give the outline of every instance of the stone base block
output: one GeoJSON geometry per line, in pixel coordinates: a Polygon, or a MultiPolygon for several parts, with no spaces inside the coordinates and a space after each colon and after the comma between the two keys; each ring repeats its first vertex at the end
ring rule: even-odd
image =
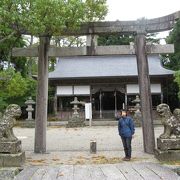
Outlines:
{"type": "Polygon", "coordinates": [[[34,128],[35,126],[35,120],[28,120],[24,121],[16,121],[16,126],[24,127],[29,128],[34,128]]]}
{"type": "Polygon", "coordinates": [[[21,152],[21,142],[22,141],[18,140],[14,142],[0,142],[0,153],[6,153],[15,154],[21,152]]]}
{"type": "Polygon", "coordinates": [[[161,150],[180,150],[180,138],[176,139],[178,138],[172,139],[167,139],[157,138],[157,148],[161,150]]]}
{"type": "Polygon", "coordinates": [[[68,122],[67,127],[66,125],[67,128],[80,127],[84,127],[85,126],[85,122],[84,119],[74,118],[75,119],[70,119],[68,122]]]}
{"type": "Polygon", "coordinates": [[[18,167],[22,166],[25,161],[25,152],[21,152],[17,154],[4,154],[0,153],[0,167],[18,167]]]}
{"type": "Polygon", "coordinates": [[[157,149],[155,149],[155,157],[160,161],[180,161],[180,150],[168,150],[164,151],[157,149]]]}
{"type": "Polygon", "coordinates": [[[4,167],[6,168],[0,168],[0,179],[3,180],[13,180],[14,178],[19,172],[20,171],[18,167],[10,167],[12,168],[8,167],[4,167]]]}

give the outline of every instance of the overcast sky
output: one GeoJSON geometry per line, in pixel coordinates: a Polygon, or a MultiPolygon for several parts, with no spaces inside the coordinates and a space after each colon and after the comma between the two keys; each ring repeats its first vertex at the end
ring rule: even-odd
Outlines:
{"type": "Polygon", "coordinates": [[[144,17],[149,19],[167,15],[175,12],[180,10],[180,0],[107,0],[107,1],[109,12],[106,18],[106,20],[113,20],[111,21],[120,20],[136,20],[136,19],[144,17]]]}
{"type": "MultiPolygon", "coordinates": [[[[136,20],[140,18],[144,17],[148,19],[164,16],[175,12],[178,11],[180,11],[180,0],[107,0],[108,9],[109,11],[107,16],[105,20],[111,21],[122,20],[136,20]]],[[[158,35],[158,37],[163,38],[165,38],[168,34],[168,32],[163,32],[158,35]]]]}

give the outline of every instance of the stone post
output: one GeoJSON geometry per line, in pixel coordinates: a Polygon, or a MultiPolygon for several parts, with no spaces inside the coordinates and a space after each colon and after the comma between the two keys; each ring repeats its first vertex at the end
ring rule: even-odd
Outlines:
{"type": "Polygon", "coordinates": [[[90,153],[92,154],[96,154],[97,149],[97,145],[96,140],[91,140],[90,143],[90,153]]]}

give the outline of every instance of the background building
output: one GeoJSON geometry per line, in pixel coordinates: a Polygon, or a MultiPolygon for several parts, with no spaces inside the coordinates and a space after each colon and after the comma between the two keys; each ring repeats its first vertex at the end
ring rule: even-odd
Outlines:
{"type": "MultiPolygon", "coordinates": [[[[56,88],[55,99],[56,99],[55,106],[57,106],[57,114],[59,118],[66,120],[71,116],[72,108],[71,102],[75,96],[80,100],[86,102],[91,102],[93,110],[93,119],[110,119],[114,118],[118,110],[125,108],[128,110],[133,110],[133,105],[131,101],[135,99],[135,97],[139,92],[138,78],[136,56],[134,55],[116,55],[112,56],[96,56],[66,57],[58,58],[57,64],[55,70],[49,74],[49,78],[50,84],[56,88]]],[[[148,55],[149,70],[151,85],[152,100],[153,108],[163,101],[163,93],[162,89],[173,77],[173,71],[165,69],[161,64],[160,56],[156,55],[148,55]]],[[[84,109],[82,106],[81,115],[82,117],[84,114],[84,109]]]]}

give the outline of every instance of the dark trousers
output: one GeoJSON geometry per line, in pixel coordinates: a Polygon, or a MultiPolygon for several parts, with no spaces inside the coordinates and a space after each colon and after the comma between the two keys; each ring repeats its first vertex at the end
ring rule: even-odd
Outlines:
{"type": "Polygon", "coordinates": [[[131,147],[131,143],[132,137],[121,137],[124,149],[126,159],[127,158],[131,158],[131,151],[132,151],[131,147]]]}

